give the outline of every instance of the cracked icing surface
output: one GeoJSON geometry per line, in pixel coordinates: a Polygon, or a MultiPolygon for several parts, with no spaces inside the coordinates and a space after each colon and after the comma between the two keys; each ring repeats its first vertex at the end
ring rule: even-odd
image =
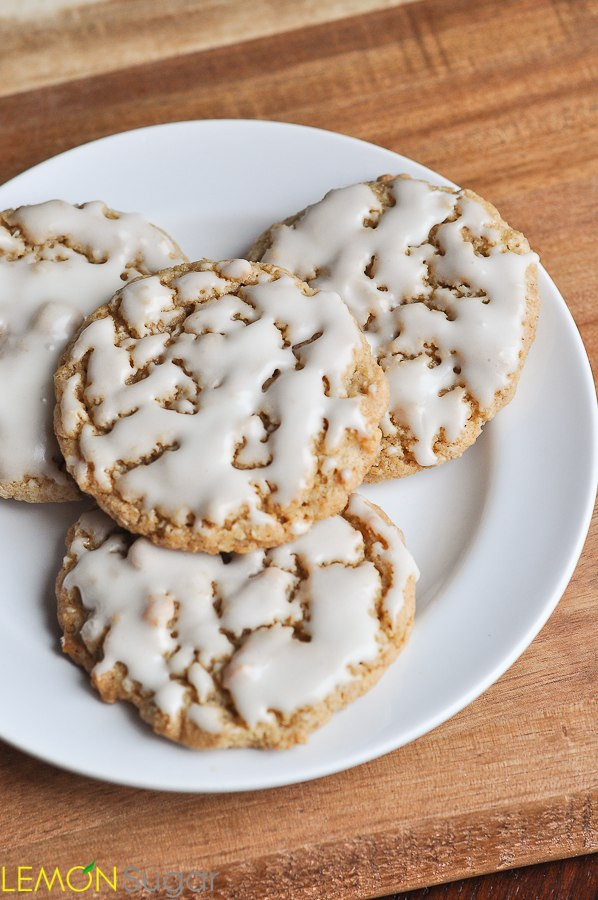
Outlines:
{"type": "Polygon", "coordinates": [[[495,209],[472,192],[443,189],[403,176],[385,176],[377,181],[331,191],[323,200],[265,233],[251,249],[249,257],[285,267],[314,287],[338,292],[359,322],[387,377],[390,389],[389,411],[382,423],[383,437],[380,457],[369,476],[370,480],[407,474],[461,454],[477,437],[483,425],[510,399],[534,333],[537,314],[536,255],[530,251],[527,240],[504,223],[495,209]]]}
{"type": "Polygon", "coordinates": [[[380,433],[378,423],[387,406],[386,382],[352,316],[336,293],[316,292],[281,270],[237,260],[217,264],[205,261],[171,269],[128,285],[91,317],[66,355],[56,377],[56,430],[69,470],[82,488],[95,496],[101,507],[132,531],[148,535],[156,543],[181,549],[246,552],[258,546],[274,546],[292,538],[314,521],[343,509],[349,492],[360,483],[377,453],[380,433]]]}
{"type": "Polygon", "coordinates": [[[92,680],[104,700],[128,699],[137,704],[143,717],[161,734],[194,747],[227,746],[288,746],[304,739],[310,731],[373,684],[396,655],[409,633],[414,613],[414,586],[418,571],[400,533],[382,511],[354,493],[344,513],[319,522],[293,542],[279,548],[227,556],[185,553],[161,548],[125,532],[100,511],[84,514],[67,536],[67,555],[57,583],[60,622],[64,633],[63,650],[92,673],[92,680]]]}
{"type": "Polygon", "coordinates": [[[125,281],[184,260],[184,255],[167,235],[138,215],[114,212],[98,201],[76,206],[56,200],[0,212],[0,384],[0,496],[33,501],[77,499],[80,495],[74,483],[66,474],[52,428],[54,401],[53,374],[62,351],[86,315],[108,300],[125,281]]]}

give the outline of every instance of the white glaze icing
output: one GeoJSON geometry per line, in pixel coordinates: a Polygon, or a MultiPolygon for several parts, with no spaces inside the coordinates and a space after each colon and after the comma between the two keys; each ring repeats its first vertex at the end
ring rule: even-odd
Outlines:
{"type": "Polygon", "coordinates": [[[393,623],[402,607],[405,587],[419,573],[396,528],[388,524],[368,502],[353,494],[347,512],[379,537],[373,548],[373,560],[366,558],[363,538],[358,528],[340,515],[322,521],[291,544],[276,549],[231,556],[227,563],[219,556],[185,553],[157,547],[141,537],[133,541],[100,511],[82,515],[70,552],[76,561],[63,582],[68,592],[77,589],[88,616],[80,634],[92,651],[103,635],[102,658],[93,669],[96,676],[105,675],[119,663],[126,665],[128,679],[154,695],[156,706],[172,718],[185,709],[190,720],[206,731],[218,731],[221,726],[219,683],[227,689],[238,713],[249,726],[273,720],[273,711],[286,713],[321,702],[337,688],[356,677],[354,666],[373,661],[380,652],[382,636],[377,605],[383,586],[376,560],[382,561],[392,583],[384,598],[385,610],[393,623]]]}
{"type": "MultiPolygon", "coordinates": [[[[129,502],[139,502],[183,525],[191,514],[198,530],[205,519],[218,525],[245,509],[256,523],[272,520],[262,509],[262,496],[271,493],[281,507],[299,498],[310,485],[318,463],[313,444],[328,423],[324,443],[331,469],[342,467],[333,454],[349,432],[366,433],[369,427],[360,409],[361,398],[347,398],[344,380],[362,346],[359,330],[338,295],[326,292],[306,297],[291,277],[262,275],[257,284],[241,287],[210,272],[189,272],[165,287],[155,275],[122,289],[119,311],[133,337],[116,339],[115,321],[111,316],[91,323],[80,335],[70,354],[76,361],[89,353],[83,402],[78,397],[81,385],[77,374],[66,384],[62,400],[62,418],[66,433],[75,434],[86,415],[90,415],[79,436],[80,459],[74,466],[75,477],[83,480],[90,465],[100,490],[115,490],[129,502]],[[176,305],[182,283],[185,303],[206,288],[218,294],[190,308],[176,305]],[[166,327],[178,318],[176,333],[167,343],[157,329],[166,327]],[[128,461],[128,469],[123,475],[114,470],[117,461],[128,461]],[[152,461],[147,460],[157,447],[168,448],[152,461]],[[151,360],[142,378],[137,371],[151,360]]],[[[232,261],[222,271],[247,272],[251,267],[245,261],[232,261]]]]}
{"type": "Polygon", "coordinates": [[[217,707],[211,706],[201,706],[195,703],[191,705],[187,714],[190,721],[197,725],[202,730],[209,733],[219,733],[222,727],[222,716],[220,711],[217,707]]]}
{"type": "Polygon", "coordinates": [[[370,548],[374,560],[386,565],[390,575],[390,580],[384,600],[384,608],[393,622],[402,607],[405,584],[404,572],[408,572],[417,582],[420,573],[411,555],[402,540],[402,536],[397,527],[386,522],[373,507],[358,494],[353,493],[345,510],[348,515],[356,517],[380,539],[370,548]]]}
{"type": "MultiPolygon", "coordinates": [[[[518,366],[526,307],[526,271],[538,258],[531,252],[518,254],[507,249],[485,206],[462,192],[435,191],[426,182],[397,178],[390,185],[395,204],[380,215],[383,205],[369,185],[361,184],[333,191],[307,211],[295,224],[274,226],[272,243],[261,261],[283,266],[318,289],[338,291],[364,331],[390,383],[390,409],[395,422],[407,427],[416,440],[413,450],[418,464],[428,467],[438,462],[433,446],[442,428],[448,441],[456,441],[472,413],[467,397],[473,397],[482,409],[489,408],[518,366]],[[464,238],[463,228],[494,243],[487,257],[476,253],[473,244],[464,238]],[[433,244],[429,241],[430,230],[438,225],[433,244]],[[377,221],[375,228],[363,224],[377,221]]],[[[385,417],[382,431],[391,436],[397,430],[390,416],[385,417]]]]}
{"type": "Polygon", "coordinates": [[[60,455],[52,429],[52,417],[54,406],[53,373],[62,351],[86,315],[110,298],[123,283],[121,276],[133,278],[182,261],[178,250],[165,234],[136,214],[119,214],[118,218],[106,217],[104,203],[91,202],[78,207],[57,200],[32,206],[25,206],[6,214],[5,220],[14,232],[0,223],[0,383],[4,386],[0,395],[0,481],[20,481],[26,476],[47,477],[60,484],[67,484],[66,477],[57,465],[60,455]]]}

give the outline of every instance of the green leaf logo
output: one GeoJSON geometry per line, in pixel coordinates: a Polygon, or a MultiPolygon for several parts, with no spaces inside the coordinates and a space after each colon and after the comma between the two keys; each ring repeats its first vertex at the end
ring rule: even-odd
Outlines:
{"type": "Polygon", "coordinates": [[[83,869],[83,873],[86,874],[90,873],[93,869],[95,865],[95,861],[94,861],[89,864],[83,869]]]}

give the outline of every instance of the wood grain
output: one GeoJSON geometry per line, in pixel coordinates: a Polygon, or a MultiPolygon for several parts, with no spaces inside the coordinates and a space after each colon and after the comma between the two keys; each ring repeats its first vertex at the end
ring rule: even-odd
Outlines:
{"type": "MultiPolygon", "coordinates": [[[[564,600],[531,647],[502,679],[460,715],[420,740],[368,765],[312,783],[270,791],[213,798],[162,794],[112,787],[61,772],[4,745],[0,747],[0,864],[78,864],[91,853],[103,865],[217,869],[216,896],[251,898],[363,898],[529,863],[590,852],[598,848],[597,696],[598,531],[596,521],[564,600]]],[[[528,237],[566,297],[592,358],[598,359],[598,274],[595,266],[597,85],[595,3],[582,0],[426,1],[186,55],[0,98],[0,178],[7,178],[53,153],[111,132],[162,121],[220,116],[268,118],[299,122],[354,134],[411,156],[487,196],[528,237]]]]}
{"type": "Polygon", "coordinates": [[[359,13],[405,4],[414,0],[250,0],[167,0],[59,0],[19,0],[12,4],[5,1],[0,7],[0,32],[2,36],[2,53],[0,57],[0,95],[7,94],[123,68],[143,62],[157,61],[174,56],[288,31],[306,25],[332,21],[359,13]]]}
{"type": "Polygon", "coordinates": [[[383,900],[453,900],[457,897],[461,900],[531,900],[581,900],[598,897],[598,857],[594,855],[587,856],[518,869],[480,878],[473,878],[459,884],[441,885],[431,888],[393,895],[383,900]]]}

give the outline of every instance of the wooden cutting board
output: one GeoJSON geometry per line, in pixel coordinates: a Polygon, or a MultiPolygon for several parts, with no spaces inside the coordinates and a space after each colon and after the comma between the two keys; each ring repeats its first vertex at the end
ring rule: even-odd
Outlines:
{"type": "MultiPolygon", "coordinates": [[[[4,180],[52,154],[105,134],[157,122],[209,117],[259,117],[310,124],[359,136],[410,156],[490,198],[513,225],[525,232],[564,294],[594,359],[598,350],[596,242],[597,170],[596,4],[579,0],[423,0],[409,4],[371,0],[336,0],[330,3],[208,0],[204,3],[100,0],[75,8],[66,0],[63,11],[40,19],[29,0],[19,5],[20,19],[0,20],[3,43],[0,80],[0,179],[4,180]]],[[[594,527],[573,579],[559,607],[527,652],[494,687],[450,722],[411,745],[354,770],[311,783],[270,791],[213,797],[162,794],[110,786],[59,771],[0,743],[0,866],[73,866],[96,860],[100,867],[216,870],[214,896],[249,898],[359,898],[597,849],[597,696],[598,530],[594,527]]]]}

